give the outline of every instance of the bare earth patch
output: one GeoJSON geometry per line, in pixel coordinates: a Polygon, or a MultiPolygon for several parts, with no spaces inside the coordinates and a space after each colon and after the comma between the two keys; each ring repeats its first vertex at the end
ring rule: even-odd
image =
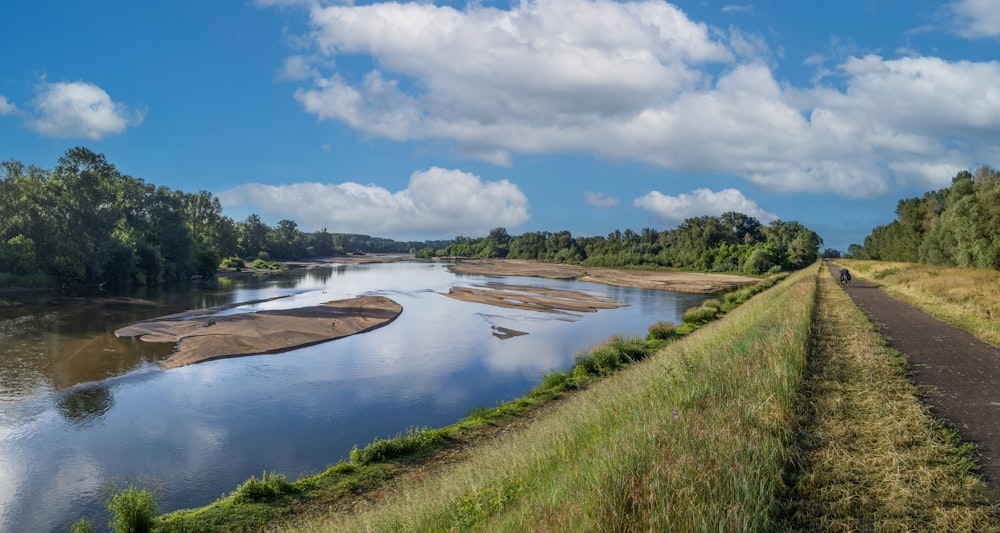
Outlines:
{"type": "Polygon", "coordinates": [[[453,272],[463,274],[506,276],[529,276],[556,279],[578,279],[584,281],[598,282],[610,285],[688,293],[707,294],[758,283],[760,279],[739,275],[685,272],[622,270],[600,268],[585,268],[577,265],[555,264],[513,259],[495,260],[483,259],[481,260],[465,260],[448,268],[453,272]]]}
{"type": "Polygon", "coordinates": [[[138,337],[147,342],[178,343],[177,349],[172,356],[160,364],[161,368],[168,369],[221,358],[281,352],[369,331],[390,323],[402,312],[402,307],[393,300],[380,296],[363,296],[354,298],[329,302],[318,306],[281,310],[272,310],[221,316],[205,316],[224,308],[203,309],[136,323],[117,330],[115,334],[119,337],[138,337]]]}

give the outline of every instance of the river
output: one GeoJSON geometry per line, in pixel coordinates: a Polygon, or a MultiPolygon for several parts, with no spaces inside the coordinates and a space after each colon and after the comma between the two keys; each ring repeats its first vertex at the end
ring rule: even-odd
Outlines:
{"type": "Polygon", "coordinates": [[[11,293],[0,295],[0,531],[65,531],[73,521],[86,515],[102,529],[109,520],[100,501],[110,482],[146,480],[159,485],[162,512],[208,504],[251,476],[267,471],[283,473],[291,480],[345,459],[351,448],[416,427],[436,427],[453,423],[478,406],[490,406],[525,394],[549,371],[571,368],[576,354],[617,334],[645,335],[647,326],[661,319],[679,324],[682,311],[701,303],[706,296],[618,287],[578,281],[455,275],[438,263],[399,262],[296,270],[262,277],[227,278],[132,294],[94,294],[11,293]],[[113,337],[113,331],[129,323],[185,310],[281,297],[285,298],[229,309],[228,313],[304,306],[367,294],[384,295],[402,304],[404,311],[394,323],[370,332],[280,354],[223,359],[162,372],[156,363],[168,357],[173,346],[113,337]],[[470,286],[490,281],[578,291],[612,298],[627,305],[594,313],[559,315],[462,302],[443,296],[453,286],[470,286]],[[508,339],[495,338],[494,326],[529,333],[508,339]]]}

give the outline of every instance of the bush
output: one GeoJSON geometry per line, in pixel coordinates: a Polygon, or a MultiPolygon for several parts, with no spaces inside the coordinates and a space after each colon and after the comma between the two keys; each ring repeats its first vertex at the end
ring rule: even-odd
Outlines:
{"type": "Polygon", "coordinates": [[[711,321],[718,315],[720,311],[718,308],[713,307],[699,306],[701,307],[691,308],[684,312],[682,318],[683,322],[691,324],[702,324],[711,321]]]}
{"type": "Polygon", "coordinates": [[[250,268],[258,270],[282,270],[285,268],[283,264],[279,262],[273,262],[260,259],[256,259],[247,265],[250,268]]]}
{"type": "Polygon", "coordinates": [[[659,321],[650,326],[649,325],[647,340],[669,340],[679,335],[674,324],[667,321],[659,321]]]}
{"type": "Polygon", "coordinates": [[[106,508],[112,513],[113,517],[109,524],[110,529],[117,533],[138,533],[151,531],[155,523],[155,517],[158,513],[158,504],[156,503],[155,490],[147,488],[140,488],[130,484],[127,488],[114,491],[106,503],[106,508]]]}
{"type": "Polygon", "coordinates": [[[245,267],[245,263],[242,258],[237,257],[228,257],[222,260],[219,266],[221,268],[228,268],[237,270],[241,269],[245,267]]]}
{"type": "Polygon", "coordinates": [[[86,518],[80,518],[71,524],[70,529],[70,533],[94,533],[93,525],[92,521],[86,518]]]}
{"type": "Polygon", "coordinates": [[[241,503],[255,503],[269,501],[273,500],[291,492],[293,488],[292,484],[288,482],[286,477],[282,474],[274,473],[269,473],[265,471],[259,480],[253,476],[237,488],[232,495],[234,502],[241,503]]]}

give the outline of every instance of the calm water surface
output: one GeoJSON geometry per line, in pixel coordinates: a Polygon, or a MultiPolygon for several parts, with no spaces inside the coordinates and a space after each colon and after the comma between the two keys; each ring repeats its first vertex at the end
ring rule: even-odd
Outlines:
{"type": "Polygon", "coordinates": [[[20,295],[0,297],[0,531],[65,531],[73,520],[85,515],[104,528],[108,518],[100,503],[103,489],[111,479],[153,479],[162,485],[160,504],[163,511],[203,505],[234,489],[242,481],[265,470],[283,473],[291,480],[344,459],[352,447],[414,427],[449,425],[479,406],[488,406],[523,395],[549,371],[571,368],[576,353],[620,333],[645,335],[646,327],[659,319],[679,323],[683,310],[700,304],[705,296],[615,287],[590,282],[453,275],[441,264],[391,263],[314,269],[260,278],[229,279],[141,297],[100,294],[79,296],[20,295]],[[113,331],[129,323],[183,310],[284,296],[277,300],[229,309],[227,313],[305,306],[365,294],[380,294],[398,301],[405,310],[393,324],[371,332],[281,354],[224,359],[163,372],[155,364],[169,356],[173,346],[114,338],[113,331]],[[467,286],[490,281],[565,289],[607,296],[627,304],[622,308],[570,316],[509,309],[458,301],[441,295],[454,285],[467,286]],[[491,335],[493,325],[530,334],[503,340],[491,335]]]}

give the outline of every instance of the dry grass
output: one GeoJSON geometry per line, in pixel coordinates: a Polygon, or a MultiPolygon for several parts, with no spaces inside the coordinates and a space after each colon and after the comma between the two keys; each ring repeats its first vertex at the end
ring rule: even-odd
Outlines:
{"type": "Polygon", "coordinates": [[[822,275],[819,280],[817,312],[808,368],[799,414],[799,437],[792,460],[798,466],[790,475],[784,526],[791,530],[818,531],[997,531],[1000,525],[983,483],[970,471],[973,464],[967,451],[942,424],[932,417],[918,399],[917,390],[905,376],[905,362],[883,344],[869,322],[831,276],[822,275]]]}
{"type": "Polygon", "coordinates": [[[886,292],[931,314],[939,319],[961,328],[994,345],[1000,346],[1000,299],[995,298],[1000,292],[1000,272],[987,269],[964,269],[908,263],[850,260],[841,260],[836,263],[845,265],[860,277],[882,286],[886,292]]]}

